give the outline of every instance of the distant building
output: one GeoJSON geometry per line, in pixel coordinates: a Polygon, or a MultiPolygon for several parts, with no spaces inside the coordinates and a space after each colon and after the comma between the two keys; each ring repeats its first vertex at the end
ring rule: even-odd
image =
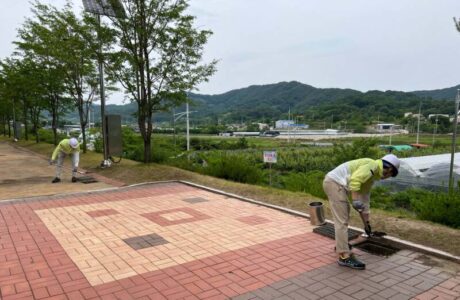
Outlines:
{"type": "Polygon", "coordinates": [[[403,129],[401,125],[397,125],[392,123],[380,123],[375,125],[375,131],[379,133],[395,133],[403,131],[403,129]]]}
{"type": "Polygon", "coordinates": [[[439,117],[444,117],[449,118],[449,115],[447,114],[429,114],[428,117],[428,119],[439,117]]]}
{"type": "Polygon", "coordinates": [[[407,112],[405,113],[404,114],[405,119],[406,118],[411,116],[414,114],[411,112],[407,112]]]}
{"type": "Polygon", "coordinates": [[[290,127],[290,126],[295,124],[296,123],[292,120],[279,120],[275,122],[275,128],[280,129],[286,129],[290,127]]]}

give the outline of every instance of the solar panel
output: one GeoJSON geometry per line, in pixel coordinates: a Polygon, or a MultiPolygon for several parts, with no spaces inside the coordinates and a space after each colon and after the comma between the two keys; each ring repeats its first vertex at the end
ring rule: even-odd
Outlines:
{"type": "Polygon", "coordinates": [[[125,13],[122,5],[119,0],[82,0],[85,11],[96,14],[108,16],[121,18],[125,17],[125,13]]]}

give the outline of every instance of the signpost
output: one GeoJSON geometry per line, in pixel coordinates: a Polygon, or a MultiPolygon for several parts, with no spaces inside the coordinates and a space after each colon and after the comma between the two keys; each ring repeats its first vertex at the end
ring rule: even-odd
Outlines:
{"type": "Polygon", "coordinates": [[[271,167],[273,163],[277,163],[277,152],[275,151],[264,151],[263,154],[263,159],[264,163],[268,163],[269,165],[269,173],[270,177],[269,181],[270,187],[272,184],[272,174],[271,167]]]}

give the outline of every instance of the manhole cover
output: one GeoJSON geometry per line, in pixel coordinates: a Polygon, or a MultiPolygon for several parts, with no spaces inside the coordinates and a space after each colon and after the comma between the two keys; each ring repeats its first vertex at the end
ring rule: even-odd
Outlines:
{"type": "Polygon", "coordinates": [[[367,240],[358,244],[354,245],[354,247],[375,255],[384,256],[389,256],[399,251],[400,249],[394,247],[389,245],[384,242],[379,242],[372,240],[367,240]]]}
{"type": "MultiPolygon", "coordinates": [[[[335,232],[334,225],[331,223],[325,223],[327,224],[323,225],[317,227],[313,229],[313,232],[317,233],[324,236],[334,239],[335,239],[335,232]]],[[[361,235],[361,232],[352,229],[348,229],[348,240],[352,240],[356,238],[360,235],[361,235]]]]}

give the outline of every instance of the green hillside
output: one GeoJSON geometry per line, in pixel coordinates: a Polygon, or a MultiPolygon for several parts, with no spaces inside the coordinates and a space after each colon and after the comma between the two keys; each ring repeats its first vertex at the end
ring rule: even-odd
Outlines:
{"type": "MultiPolygon", "coordinates": [[[[400,120],[405,112],[417,112],[420,101],[422,101],[422,112],[426,115],[432,113],[453,114],[453,105],[452,100],[459,86],[431,91],[400,92],[394,91],[374,91],[362,92],[350,89],[326,88],[316,88],[312,86],[293,81],[264,85],[255,85],[216,95],[205,95],[192,93],[188,94],[192,101],[191,110],[196,111],[192,117],[203,122],[214,122],[218,119],[223,122],[258,121],[264,121],[287,118],[289,111],[303,122],[310,122],[330,120],[335,122],[345,120],[359,122],[366,122],[377,119],[385,121],[400,120]]],[[[107,113],[121,114],[124,123],[136,123],[135,113],[138,106],[134,103],[122,105],[110,105],[106,107],[107,113]]],[[[171,112],[154,114],[154,122],[171,121],[171,112]]],[[[100,107],[94,104],[95,120],[99,120],[100,107]]],[[[67,115],[68,120],[77,120],[76,113],[67,115]]],[[[177,107],[176,112],[184,111],[186,107],[177,107]]]]}
{"type": "Polygon", "coordinates": [[[438,99],[454,100],[457,94],[457,89],[459,89],[460,85],[456,86],[442,89],[430,90],[414,91],[413,93],[421,97],[426,97],[435,99],[440,100],[438,99]]]}

